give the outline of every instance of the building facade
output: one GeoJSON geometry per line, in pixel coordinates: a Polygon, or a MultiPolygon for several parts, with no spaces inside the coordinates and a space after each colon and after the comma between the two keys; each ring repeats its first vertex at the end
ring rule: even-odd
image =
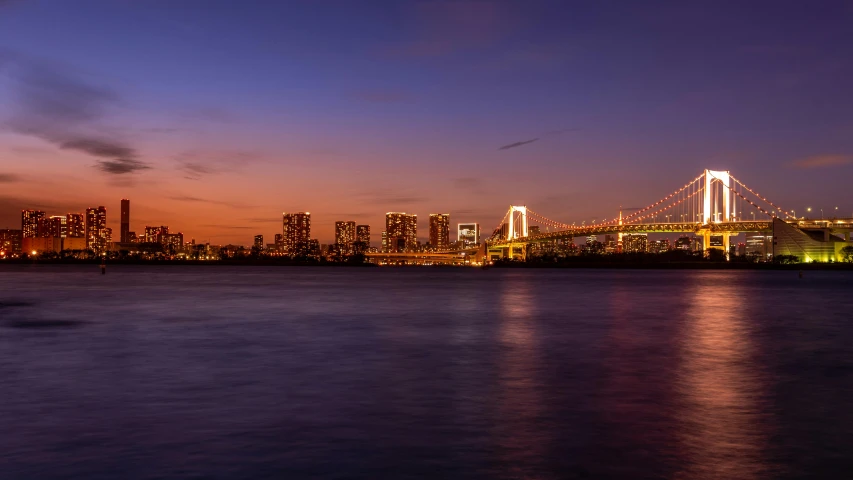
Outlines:
{"type": "Polygon", "coordinates": [[[22,213],[22,222],[21,224],[22,238],[34,238],[40,236],[39,227],[45,216],[45,212],[36,210],[24,210],[22,213]]]}
{"type": "Polygon", "coordinates": [[[70,213],[66,215],[66,237],[75,238],[85,238],[86,235],[85,230],[85,218],[83,214],[77,213],[70,213]]]}
{"type": "Polygon", "coordinates": [[[337,221],[335,224],[335,243],[342,252],[349,252],[351,249],[353,244],[356,240],[356,225],[354,221],[337,221]]]}
{"type": "Polygon", "coordinates": [[[298,212],[296,213],[283,213],[282,228],[282,252],[289,255],[297,254],[307,249],[310,238],[310,212],[298,212]]]}
{"type": "Polygon", "coordinates": [[[430,245],[434,250],[443,251],[448,250],[450,246],[449,214],[445,213],[434,213],[429,215],[429,241],[430,245]]]}
{"type": "Polygon", "coordinates": [[[4,252],[4,256],[13,253],[20,253],[22,249],[22,230],[2,229],[0,232],[0,252],[4,252]]]}
{"type": "Polygon", "coordinates": [[[625,234],[622,238],[623,251],[626,253],[644,253],[648,251],[648,238],[647,234],[625,234]]]}
{"type": "Polygon", "coordinates": [[[371,245],[371,240],[370,225],[356,225],[356,241],[361,244],[364,249],[369,249],[371,245]]]}
{"type": "Polygon", "coordinates": [[[108,234],[106,225],[107,221],[106,214],[106,210],[104,206],[99,206],[86,209],[86,230],[87,248],[92,250],[98,254],[105,252],[108,245],[108,234]]]}
{"type": "Polygon", "coordinates": [[[415,251],[417,248],[417,215],[403,212],[386,212],[385,251],[393,253],[415,251]]]}
{"type": "Polygon", "coordinates": [[[122,199],[121,202],[120,216],[121,214],[120,222],[120,242],[123,243],[131,242],[129,237],[130,229],[130,201],[127,199],[122,199]]]}
{"type": "Polygon", "coordinates": [[[258,250],[263,250],[264,248],[264,239],[263,235],[259,234],[254,236],[253,247],[258,250]]]}

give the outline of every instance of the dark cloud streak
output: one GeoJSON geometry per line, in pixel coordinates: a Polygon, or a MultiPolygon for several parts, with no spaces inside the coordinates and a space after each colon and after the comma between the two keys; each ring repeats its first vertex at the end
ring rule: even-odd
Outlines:
{"type": "Polygon", "coordinates": [[[100,124],[108,109],[119,102],[118,95],[110,89],[89,84],[79,79],[66,68],[55,64],[37,60],[6,50],[0,50],[0,71],[9,75],[13,80],[18,100],[12,115],[5,126],[15,133],[36,137],[53,144],[61,149],[81,152],[99,159],[94,167],[107,174],[124,175],[151,168],[139,159],[137,151],[123,140],[115,139],[100,124]]]}
{"type": "Polygon", "coordinates": [[[519,147],[528,144],[535,142],[539,140],[539,138],[538,137],[530,140],[522,141],[517,142],[502,146],[497,149],[499,150],[506,150],[519,147]]]}

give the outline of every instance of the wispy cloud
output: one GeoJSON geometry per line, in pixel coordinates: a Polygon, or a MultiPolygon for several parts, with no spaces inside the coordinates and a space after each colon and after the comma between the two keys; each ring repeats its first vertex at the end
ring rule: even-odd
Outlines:
{"type": "Polygon", "coordinates": [[[386,190],[378,189],[373,191],[354,194],[354,197],[359,199],[360,203],[389,206],[389,208],[396,208],[393,206],[403,206],[423,202],[428,200],[426,197],[405,192],[393,190],[386,190]]]}
{"type": "Polygon", "coordinates": [[[205,224],[199,226],[207,228],[228,229],[252,229],[255,227],[247,226],[224,225],[216,224],[205,224]]]}
{"type": "Polygon", "coordinates": [[[138,152],[123,139],[105,129],[101,123],[108,109],[118,104],[118,97],[111,89],[87,83],[65,67],[49,62],[36,60],[8,50],[0,50],[0,72],[7,74],[12,80],[18,99],[11,116],[5,126],[15,133],[32,136],[53,144],[62,149],[78,151],[97,158],[95,166],[103,172],[116,175],[122,175],[151,168],[138,159],[138,152]]]}
{"type": "Polygon", "coordinates": [[[535,142],[539,140],[539,138],[532,138],[534,139],[523,141],[521,141],[502,146],[497,149],[499,150],[506,150],[519,147],[528,144],[535,142]]]}
{"type": "Polygon", "coordinates": [[[185,195],[180,195],[178,196],[173,196],[167,197],[171,200],[180,202],[184,202],[205,203],[225,206],[233,208],[250,208],[250,206],[241,204],[237,204],[225,201],[206,199],[203,198],[185,195]]]}
{"type": "Polygon", "coordinates": [[[349,93],[349,97],[355,100],[368,103],[384,104],[405,103],[413,103],[413,98],[408,94],[394,90],[363,90],[349,93]]]}
{"type": "Polygon", "coordinates": [[[21,181],[21,177],[15,174],[4,173],[0,173],[0,183],[14,183],[19,182],[21,181]]]}
{"type": "Polygon", "coordinates": [[[209,152],[201,151],[186,151],[174,157],[177,164],[177,169],[184,174],[184,178],[192,180],[199,180],[205,176],[236,171],[238,167],[262,159],[261,155],[253,152],[242,151],[209,152]]]}
{"type": "Polygon", "coordinates": [[[793,161],[791,165],[796,168],[806,169],[815,168],[833,167],[847,165],[853,163],[853,155],[831,154],[825,154],[821,155],[816,155],[793,161]]]}

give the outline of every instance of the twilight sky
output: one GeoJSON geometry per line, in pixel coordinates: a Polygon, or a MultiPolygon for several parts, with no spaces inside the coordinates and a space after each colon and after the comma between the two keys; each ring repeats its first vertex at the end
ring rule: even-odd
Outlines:
{"type": "Polygon", "coordinates": [[[789,2],[583,2],[226,1],[200,0],[0,0],[0,228],[20,228],[20,209],[39,208],[56,215],[104,204],[116,233],[120,198],[132,199],[131,229],[141,233],[145,225],[165,225],[201,242],[250,244],[252,235],[280,233],[282,211],[311,211],[312,233],[324,243],[332,240],[334,220],[351,220],[371,225],[376,246],[386,210],[419,214],[419,235],[426,238],[429,212],[450,212],[452,224],[477,220],[485,232],[494,228],[510,204],[526,205],[545,216],[569,223],[615,216],[620,205],[642,207],[675,190],[707,168],[726,170],[786,209],[835,208],[853,216],[853,1],[789,2]]]}

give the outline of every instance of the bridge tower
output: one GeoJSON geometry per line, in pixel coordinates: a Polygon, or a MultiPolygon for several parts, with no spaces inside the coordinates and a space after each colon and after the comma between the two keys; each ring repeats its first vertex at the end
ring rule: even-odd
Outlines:
{"type": "Polygon", "coordinates": [[[525,243],[519,244],[518,247],[514,247],[513,240],[521,238],[526,238],[529,234],[529,229],[526,206],[515,206],[511,205],[508,214],[508,219],[507,240],[509,245],[505,252],[504,258],[514,259],[515,248],[520,248],[522,260],[526,259],[527,247],[525,243]]]}
{"type": "MultiPolygon", "coordinates": [[[[713,223],[731,222],[733,213],[731,209],[732,199],[731,180],[729,171],[715,171],[706,169],[704,173],[703,210],[703,225],[709,227],[713,223]],[[722,185],[721,193],[722,195],[722,211],[719,211],[719,204],[715,201],[714,189],[716,181],[722,185]]],[[[710,228],[702,228],[704,249],[707,251],[711,246],[711,232],[710,228]]],[[[722,233],[723,241],[723,249],[728,257],[730,246],[730,233],[722,233]]]]}

